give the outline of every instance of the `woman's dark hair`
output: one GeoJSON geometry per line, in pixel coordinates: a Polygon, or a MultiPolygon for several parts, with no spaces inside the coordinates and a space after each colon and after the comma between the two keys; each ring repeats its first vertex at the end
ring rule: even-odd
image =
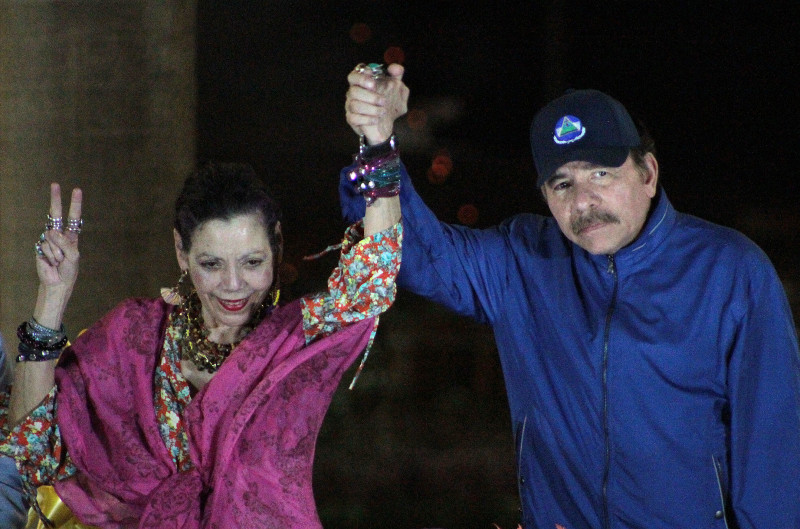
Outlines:
{"type": "Polygon", "coordinates": [[[238,163],[207,162],[185,180],[183,187],[175,203],[175,213],[174,226],[180,236],[184,253],[191,249],[193,234],[199,225],[210,220],[228,220],[239,215],[257,213],[261,215],[277,267],[282,247],[282,238],[280,232],[275,231],[281,215],[279,206],[269,195],[265,185],[258,177],[251,165],[238,163]]]}

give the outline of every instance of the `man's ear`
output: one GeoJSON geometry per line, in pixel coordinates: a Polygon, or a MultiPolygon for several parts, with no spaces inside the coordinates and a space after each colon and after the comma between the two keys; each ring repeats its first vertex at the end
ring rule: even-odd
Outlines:
{"type": "Polygon", "coordinates": [[[643,161],[643,173],[644,183],[648,188],[648,193],[651,199],[655,196],[658,182],[659,172],[659,166],[657,160],[653,154],[649,152],[645,154],[643,161]]]}

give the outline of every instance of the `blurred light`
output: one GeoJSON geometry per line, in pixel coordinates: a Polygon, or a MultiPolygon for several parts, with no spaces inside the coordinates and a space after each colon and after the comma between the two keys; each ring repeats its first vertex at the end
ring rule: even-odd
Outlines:
{"type": "Polygon", "coordinates": [[[409,111],[406,117],[406,120],[408,127],[415,131],[418,131],[422,129],[426,126],[427,122],[427,114],[424,110],[414,109],[409,111]]]}
{"type": "Polygon", "coordinates": [[[440,185],[446,181],[447,177],[446,175],[437,174],[434,170],[433,166],[428,168],[427,175],[429,182],[436,185],[440,185]]]}
{"type": "Polygon", "coordinates": [[[452,171],[453,167],[453,162],[449,154],[446,150],[442,150],[433,158],[429,172],[429,179],[432,183],[439,184],[443,183],[448,178],[452,171]]]}
{"type": "Polygon", "coordinates": [[[465,204],[460,207],[457,213],[457,217],[458,221],[467,226],[471,226],[475,224],[478,220],[479,216],[479,211],[477,207],[471,204],[465,204]]]}
{"type": "Polygon", "coordinates": [[[405,54],[401,47],[395,46],[390,46],[384,53],[384,61],[387,65],[394,63],[402,64],[405,60],[405,54]]]}
{"type": "Polygon", "coordinates": [[[363,23],[354,23],[350,30],[350,37],[355,43],[363,44],[371,38],[372,34],[372,30],[367,24],[363,23]]]}

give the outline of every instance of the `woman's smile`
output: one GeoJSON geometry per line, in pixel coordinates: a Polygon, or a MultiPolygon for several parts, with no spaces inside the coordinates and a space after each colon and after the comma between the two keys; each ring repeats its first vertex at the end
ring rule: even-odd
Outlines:
{"type": "Polygon", "coordinates": [[[248,302],[248,298],[239,299],[235,300],[228,300],[217,298],[218,303],[226,310],[230,312],[238,312],[242,310],[246,307],[248,302]]]}

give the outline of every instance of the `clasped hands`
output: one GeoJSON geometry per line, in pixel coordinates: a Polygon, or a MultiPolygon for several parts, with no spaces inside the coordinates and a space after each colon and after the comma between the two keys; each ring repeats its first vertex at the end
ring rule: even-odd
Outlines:
{"type": "Polygon", "coordinates": [[[348,76],[349,88],[346,95],[345,109],[347,122],[356,133],[364,137],[368,144],[373,145],[381,143],[389,139],[393,132],[394,121],[406,113],[409,94],[409,90],[402,80],[404,69],[400,64],[392,64],[387,67],[386,76],[376,79],[368,69],[356,68],[348,76]]]}

